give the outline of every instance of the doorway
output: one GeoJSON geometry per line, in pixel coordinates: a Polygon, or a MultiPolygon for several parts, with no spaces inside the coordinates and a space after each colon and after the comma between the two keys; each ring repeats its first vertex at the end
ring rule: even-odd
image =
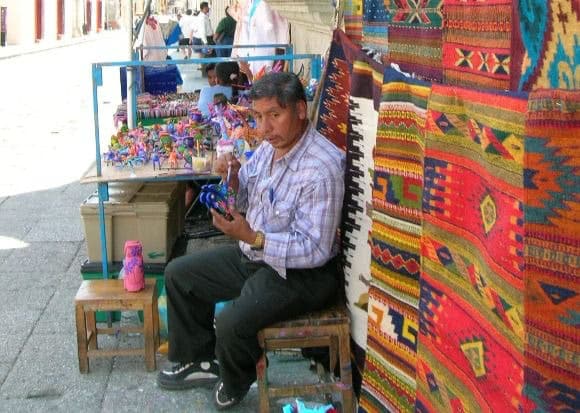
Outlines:
{"type": "Polygon", "coordinates": [[[63,37],[64,33],[65,26],[64,21],[65,23],[65,17],[64,0],[57,0],[57,38],[59,39],[63,37]]]}
{"type": "Polygon", "coordinates": [[[36,42],[40,41],[43,37],[43,0],[35,0],[35,40],[36,42]]]}

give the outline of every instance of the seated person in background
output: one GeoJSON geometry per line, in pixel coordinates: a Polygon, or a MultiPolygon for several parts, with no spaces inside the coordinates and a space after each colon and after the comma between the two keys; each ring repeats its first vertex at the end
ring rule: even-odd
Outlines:
{"type": "Polygon", "coordinates": [[[216,68],[216,72],[219,72],[219,76],[227,80],[232,87],[233,91],[232,103],[236,103],[238,97],[240,93],[244,92],[249,89],[250,84],[246,75],[241,71],[240,66],[237,62],[234,61],[230,62],[224,62],[218,63],[219,68],[216,68]]]}
{"type": "Polygon", "coordinates": [[[235,209],[230,211],[231,221],[211,210],[214,225],[230,237],[239,241],[239,245],[224,245],[206,250],[199,250],[171,261],[165,269],[169,334],[169,360],[177,364],[160,372],[157,380],[159,387],[167,389],[183,389],[215,383],[213,398],[216,409],[222,410],[232,407],[243,399],[256,378],[256,364],[262,353],[257,337],[259,330],[273,323],[326,307],[335,297],[339,284],[335,257],[338,251],[337,229],[340,221],[344,191],[344,155],[312,126],[308,120],[305,91],[298,77],[292,73],[270,73],[255,83],[250,94],[259,132],[265,139],[250,159],[242,167],[232,154],[224,154],[217,160],[216,170],[237,193],[236,208],[246,212],[245,217],[235,209]],[[214,310],[216,302],[233,301],[216,316],[214,329],[214,310]]]}
{"type": "Polygon", "coordinates": [[[210,115],[210,104],[213,104],[215,94],[223,93],[230,102],[233,96],[233,91],[231,79],[231,69],[228,64],[232,62],[220,62],[215,67],[217,83],[216,85],[203,87],[200,92],[198,103],[198,108],[202,114],[206,117],[210,115]]]}
{"type": "MultiPolygon", "coordinates": [[[[196,193],[196,187],[192,181],[187,181],[186,184],[185,201],[185,205],[187,211],[189,208],[195,199],[196,193]]],[[[217,79],[215,71],[215,63],[211,63],[206,65],[204,69],[206,73],[209,86],[215,86],[217,83],[217,79]]],[[[200,92],[200,90],[196,90],[196,92],[200,92]]]]}
{"type": "Polygon", "coordinates": [[[215,86],[217,83],[217,77],[215,69],[217,64],[213,63],[209,63],[204,68],[209,86],[215,86]]]}

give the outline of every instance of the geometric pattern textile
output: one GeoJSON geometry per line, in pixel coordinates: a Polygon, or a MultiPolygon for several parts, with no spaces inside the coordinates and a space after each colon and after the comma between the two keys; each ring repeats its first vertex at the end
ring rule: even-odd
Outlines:
{"type": "Polygon", "coordinates": [[[345,203],[343,208],[342,231],[343,253],[345,261],[344,269],[347,304],[351,318],[351,332],[354,343],[366,351],[367,338],[368,304],[368,291],[371,279],[370,272],[371,253],[369,240],[371,227],[373,152],[375,144],[378,115],[373,99],[373,91],[375,80],[380,91],[382,83],[382,71],[379,79],[373,70],[375,63],[361,51],[353,63],[351,78],[351,90],[349,100],[349,127],[347,143],[345,186],[345,203]]]}
{"type": "Polygon", "coordinates": [[[525,379],[524,394],[527,411],[571,412],[580,410],[580,371],[578,363],[580,352],[580,128],[580,91],[542,90],[530,93],[526,126],[524,175],[525,249],[526,280],[525,291],[526,336],[525,349],[525,379]]]}
{"type": "Polygon", "coordinates": [[[544,88],[576,90],[580,89],[580,3],[576,0],[515,0],[518,6],[514,15],[518,21],[513,24],[514,31],[513,58],[513,72],[511,90],[520,90],[529,91],[544,88]]]}
{"type": "Polygon", "coordinates": [[[363,0],[345,0],[344,5],[344,12],[345,32],[350,39],[357,44],[361,44],[363,37],[363,0]]]}
{"type": "Polygon", "coordinates": [[[363,38],[362,43],[364,47],[372,49],[376,51],[385,52],[387,51],[388,42],[387,31],[388,15],[387,4],[390,2],[383,0],[365,0],[363,7],[363,38]]]}
{"type": "Polygon", "coordinates": [[[485,89],[508,90],[510,86],[512,1],[518,0],[485,0],[481,1],[443,0],[443,15],[444,25],[442,57],[443,55],[444,83],[450,85],[458,85],[485,89]]]}
{"type": "Polygon", "coordinates": [[[368,332],[366,358],[360,402],[360,412],[394,411],[409,412],[414,411],[416,387],[415,374],[419,316],[418,312],[419,294],[420,256],[424,145],[427,101],[430,91],[428,84],[406,78],[391,68],[385,70],[374,158],[372,231],[371,236],[371,285],[369,289],[368,332]]]}
{"type": "Polygon", "coordinates": [[[352,70],[352,58],[360,52],[361,48],[355,44],[340,30],[335,30],[329,52],[323,81],[316,127],[318,131],[340,148],[346,150],[349,111],[348,106],[350,91],[350,74],[352,70]]]}
{"type": "Polygon", "coordinates": [[[426,80],[440,83],[443,79],[442,56],[442,42],[443,22],[441,8],[444,0],[391,0],[387,6],[390,20],[388,26],[388,57],[390,62],[398,64],[403,71],[415,74],[418,77],[426,80]]]}
{"type": "Polygon", "coordinates": [[[523,175],[524,129],[527,98],[524,94],[489,93],[449,86],[433,85],[427,111],[423,201],[423,217],[419,311],[420,315],[417,357],[417,395],[415,408],[419,412],[517,412],[522,410],[524,319],[523,308],[524,274],[523,175]]]}
{"type": "Polygon", "coordinates": [[[344,260],[344,268],[346,302],[351,320],[352,352],[354,357],[353,376],[355,383],[362,379],[367,339],[367,324],[368,292],[370,281],[370,253],[369,237],[371,225],[372,177],[373,163],[372,154],[375,143],[378,113],[373,100],[375,83],[379,89],[382,84],[382,76],[375,76],[373,68],[377,64],[359,50],[358,54],[347,57],[352,63],[349,96],[348,132],[346,146],[345,197],[343,209],[341,228],[342,251],[344,260]]]}

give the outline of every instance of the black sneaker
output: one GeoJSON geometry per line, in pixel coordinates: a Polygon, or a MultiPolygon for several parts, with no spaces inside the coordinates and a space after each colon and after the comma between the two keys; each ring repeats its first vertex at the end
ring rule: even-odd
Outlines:
{"type": "Polygon", "coordinates": [[[160,371],[157,378],[157,383],[160,388],[171,390],[179,390],[188,389],[194,387],[207,385],[215,383],[219,377],[219,367],[216,361],[204,361],[202,362],[178,363],[167,369],[160,371]]]}
{"type": "Polygon", "coordinates": [[[214,395],[214,404],[217,410],[225,410],[236,405],[241,402],[246,395],[249,389],[237,395],[229,395],[225,388],[223,381],[219,380],[216,384],[213,391],[214,395]]]}

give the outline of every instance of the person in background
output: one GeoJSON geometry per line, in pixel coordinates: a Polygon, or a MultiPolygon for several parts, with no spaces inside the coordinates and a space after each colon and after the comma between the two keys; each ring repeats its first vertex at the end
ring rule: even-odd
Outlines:
{"type": "MultiPolygon", "coordinates": [[[[217,45],[233,45],[234,37],[236,26],[236,20],[228,13],[229,5],[225,10],[225,17],[220,20],[213,36],[214,40],[217,45]]],[[[216,53],[218,57],[230,57],[232,49],[230,48],[224,48],[222,49],[216,49],[216,53]]]]}
{"type": "Polygon", "coordinates": [[[190,58],[192,53],[191,45],[194,36],[195,24],[195,19],[192,14],[192,10],[188,9],[185,14],[180,17],[178,16],[178,23],[180,27],[183,37],[179,41],[179,46],[185,46],[185,58],[190,58]]]}
{"type": "Polygon", "coordinates": [[[210,115],[210,104],[213,105],[214,99],[214,95],[220,93],[226,96],[229,102],[232,100],[233,94],[231,75],[231,62],[220,62],[215,67],[215,71],[217,80],[217,84],[213,86],[206,86],[201,89],[198,104],[198,108],[202,114],[206,117],[210,115]]]}
{"type": "Polygon", "coordinates": [[[210,63],[205,66],[205,72],[209,86],[214,86],[218,84],[218,81],[216,73],[216,64],[214,63],[210,63]]]}
{"type": "Polygon", "coordinates": [[[334,300],[339,286],[336,256],[338,252],[337,230],[341,217],[344,192],[345,156],[309,122],[304,88],[295,73],[269,73],[255,82],[250,94],[259,132],[265,139],[249,160],[242,167],[232,154],[222,155],[216,162],[216,170],[236,193],[236,209],[230,209],[231,221],[212,209],[213,224],[227,235],[239,241],[238,245],[224,245],[206,250],[199,250],[168,262],[165,271],[169,335],[169,360],[177,364],[160,371],[157,382],[160,388],[178,390],[215,383],[213,398],[217,411],[227,409],[239,403],[245,396],[256,378],[256,364],[262,353],[256,335],[261,329],[276,322],[324,308],[334,300]],[[214,328],[215,303],[229,300],[231,304],[216,315],[214,328]]]}
{"type": "Polygon", "coordinates": [[[209,7],[208,2],[202,2],[200,5],[200,11],[195,21],[196,30],[195,30],[193,38],[193,45],[202,46],[200,45],[206,46],[204,51],[199,52],[206,57],[213,56],[214,54],[212,50],[208,47],[215,44],[213,38],[213,30],[209,16],[209,7]]]}

